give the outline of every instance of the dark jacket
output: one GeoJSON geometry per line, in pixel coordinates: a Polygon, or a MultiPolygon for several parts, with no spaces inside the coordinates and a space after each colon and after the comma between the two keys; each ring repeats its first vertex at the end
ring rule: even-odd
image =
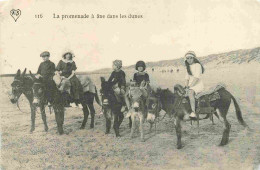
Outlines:
{"type": "Polygon", "coordinates": [[[114,85],[118,83],[119,88],[125,88],[126,86],[125,72],[121,70],[117,71],[119,72],[114,71],[112,72],[110,78],[109,77],[108,82],[110,82],[114,85]]]}
{"type": "Polygon", "coordinates": [[[76,65],[74,61],[72,62],[65,63],[63,60],[60,60],[56,68],[56,70],[61,71],[62,71],[61,76],[63,76],[67,78],[71,75],[73,70],[75,71],[77,69],[76,65]]]}
{"type": "Polygon", "coordinates": [[[149,75],[147,73],[143,72],[138,72],[134,74],[134,78],[133,79],[139,86],[143,80],[146,82],[147,82],[151,81],[149,79],[149,75]]]}
{"type": "Polygon", "coordinates": [[[44,79],[48,79],[53,77],[55,73],[55,64],[49,60],[42,62],[38,68],[37,74],[40,74],[43,78],[44,79]]]}

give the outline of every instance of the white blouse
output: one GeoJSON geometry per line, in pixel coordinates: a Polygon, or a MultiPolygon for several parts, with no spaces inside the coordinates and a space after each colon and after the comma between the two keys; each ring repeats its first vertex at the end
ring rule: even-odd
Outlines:
{"type": "Polygon", "coordinates": [[[190,64],[190,68],[192,75],[189,75],[187,71],[186,74],[185,79],[188,80],[189,80],[189,84],[188,85],[190,86],[194,79],[194,78],[198,78],[199,80],[195,86],[189,88],[193,90],[194,90],[196,94],[203,91],[204,89],[204,85],[202,81],[201,82],[202,69],[200,64],[199,63],[195,63],[191,65],[190,64]]]}

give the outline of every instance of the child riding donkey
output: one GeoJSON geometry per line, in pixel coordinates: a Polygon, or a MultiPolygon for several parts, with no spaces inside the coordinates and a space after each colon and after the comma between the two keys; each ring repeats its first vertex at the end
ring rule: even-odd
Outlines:
{"type": "Polygon", "coordinates": [[[108,80],[108,82],[112,83],[115,94],[116,97],[118,101],[122,103],[123,105],[121,109],[121,112],[126,112],[130,107],[130,106],[129,102],[125,100],[126,88],[126,84],[125,73],[122,69],[122,61],[120,60],[116,60],[114,61],[113,62],[113,66],[112,64],[113,71],[110,76],[108,80]]]}
{"type": "Polygon", "coordinates": [[[64,96],[67,100],[66,107],[69,107],[71,102],[72,104],[74,101],[77,106],[80,102],[81,97],[82,99],[83,90],[82,86],[79,80],[76,76],[75,74],[75,70],[78,68],[73,60],[74,55],[70,52],[66,52],[62,57],[63,59],[59,61],[59,62],[56,68],[56,75],[57,75],[61,76],[62,80],[61,86],[67,84],[69,88],[68,91],[68,93],[64,92],[63,94],[64,96]],[[69,92],[70,94],[70,95],[68,94],[69,92]]]}
{"type": "Polygon", "coordinates": [[[48,51],[45,51],[40,54],[40,58],[41,56],[43,60],[43,62],[41,62],[38,68],[38,69],[37,73],[35,77],[39,79],[40,78],[42,78],[44,85],[46,89],[45,97],[46,103],[46,105],[48,101],[49,107],[52,102],[53,97],[52,94],[53,96],[52,90],[55,85],[52,79],[55,73],[55,64],[49,60],[50,54],[48,51]]]}
{"type": "MultiPolygon", "coordinates": [[[[136,64],[135,68],[137,72],[135,73],[133,77],[133,81],[131,82],[131,86],[137,87],[140,88],[140,89],[145,100],[144,103],[146,103],[146,99],[148,98],[150,93],[151,93],[151,88],[149,84],[150,83],[149,76],[147,72],[145,72],[146,66],[146,65],[144,61],[138,61],[136,64]]],[[[129,100],[129,90],[126,95],[126,103],[130,103],[129,100]]],[[[130,115],[130,113],[128,113],[126,117],[129,117],[130,115]]],[[[133,87],[130,87],[130,91],[131,89],[133,87]]],[[[147,106],[145,106],[146,108],[144,109],[147,109],[147,106]]]]}

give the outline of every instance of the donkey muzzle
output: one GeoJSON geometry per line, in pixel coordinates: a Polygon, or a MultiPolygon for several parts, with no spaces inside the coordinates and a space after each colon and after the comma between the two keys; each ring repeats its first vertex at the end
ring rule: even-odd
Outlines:
{"type": "Polygon", "coordinates": [[[33,104],[39,104],[39,99],[38,98],[34,98],[33,100],[33,104]]]}
{"type": "Polygon", "coordinates": [[[17,102],[17,97],[13,95],[11,95],[10,100],[12,104],[13,102],[13,104],[17,102]]]}
{"type": "Polygon", "coordinates": [[[151,113],[148,113],[147,117],[147,121],[151,123],[153,123],[155,119],[155,115],[151,113]]]}
{"type": "Polygon", "coordinates": [[[103,105],[109,105],[109,103],[108,99],[104,99],[103,101],[103,105]]]}
{"type": "Polygon", "coordinates": [[[133,108],[139,108],[139,103],[138,102],[134,102],[133,104],[133,108]]]}

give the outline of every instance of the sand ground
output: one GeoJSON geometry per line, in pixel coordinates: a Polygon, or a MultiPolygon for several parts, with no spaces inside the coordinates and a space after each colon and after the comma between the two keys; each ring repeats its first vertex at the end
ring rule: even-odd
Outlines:
{"type": "MultiPolygon", "coordinates": [[[[24,96],[21,97],[20,102],[21,108],[25,113],[20,112],[9,100],[8,95],[13,78],[1,78],[1,91],[0,106],[1,128],[1,169],[213,169],[255,169],[260,168],[260,72],[260,63],[238,65],[221,65],[217,67],[208,67],[203,78],[206,87],[212,86],[219,82],[223,82],[227,85],[227,89],[235,96],[241,108],[243,117],[245,121],[250,127],[252,131],[247,130],[240,125],[237,120],[233,104],[232,103],[227,117],[231,125],[230,142],[225,147],[218,147],[222,134],[223,126],[221,122],[215,118],[216,125],[212,125],[209,120],[200,121],[200,134],[197,134],[196,125],[191,126],[189,123],[183,123],[183,136],[182,141],[185,147],[180,150],[176,150],[176,133],[172,122],[168,116],[158,125],[157,132],[148,133],[149,125],[145,123],[145,142],[141,142],[137,131],[134,139],[130,139],[130,130],[128,127],[128,121],[126,118],[120,128],[121,138],[116,138],[113,129],[109,135],[105,135],[105,121],[103,116],[99,115],[100,107],[95,103],[96,114],[95,125],[95,129],[89,129],[89,119],[85,130],[79,130],[83,117],[82,111],[78,108],[70,108],[66,110],[65,117],[64,128],[66,134],[59,136],[57,132],[56,124],[54,114],[50,114],[47,109],[47,119],[49,130],[46,134],[41,117],[37,112],[36,119],[36,129],[33,133],[29,133],[30,127],[30,116],[28,103],[24,96]]],[[[149,72],[151,79],[151,83],[155,86],[172,89],[174,84],[184,82],[184,69],[181,69],[179,73],[173,73],[149,72]]],[[[100,89],[100,74],[89,75],[100,89]]],[[[128,76],[133,73],[127,71],[128,76]]]]}

